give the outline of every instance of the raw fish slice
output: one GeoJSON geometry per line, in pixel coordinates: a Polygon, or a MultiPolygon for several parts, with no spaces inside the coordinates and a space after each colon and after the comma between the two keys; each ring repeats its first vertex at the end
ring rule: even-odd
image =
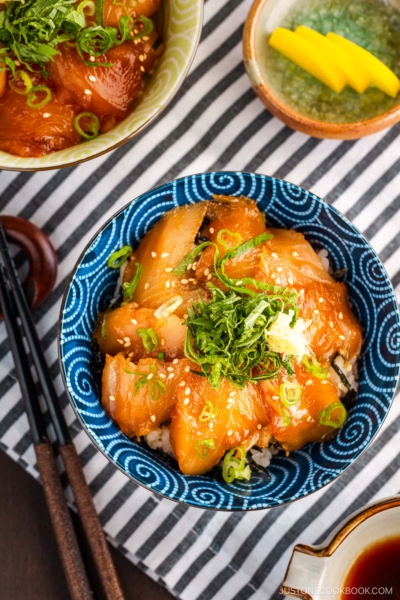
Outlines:
{"type": "Polygon", "coordinates": [[[321,380],[312,375],[300,364],[295,364],[295,376],[289,381],[300,384],[303,393],[297,405],[288,407],[283,405],[280,395],[280,388],[283,378],[267,380],[259,383],[259,387],[268,411],[271,421],[272,436],[277,440],[286,451],[295,450],[310,442],[321,442],[336,430],[331,427],[320,424],[318,418],[319,412],[339,400],[336,387],[327,379],[321,380]],[[283,412],[290,418],[290,424],[285,427],[283,412]]]}
{"type": "MultiPolygon", "coordinates": [[[[185,377],[185,385],[177,388],[177,401],[171,416],[171,424],[170,439],[172,448],[180,469],[186,475],[198,475],[206,472],[219,462],[223,457],[226,451],[240,444],[245,444],[247,448],[250,438],[257,439],[262,430],[269,427],[269,419],[258,391],[255,386],[250,385],[243,390],[236,388],[226,380],[222,380],[220,387],[216,389],[211,386],[205,378],[189,372],[185,377]],[[212,419],[204,422],[199,419],[203,411],[207,406],[206,401],[210,401],[217,411],[212,419]],[[204,448],[201,444],[201,440],[213,440],[215,448],[204,448]],[[203,459],[198,453],[203,454],[203,450],[206,455],[203,459]]],[[[264,433],[263,440],[266,446],[266,437],[264,433]]]]}
{"type": "Polygon", "coordinates": [[[139,51],[137,46],[131,42],[126,42],[110,49],[103,57],[96,58],[96,62],[110,62],[113,66],[105,67],[91,67],[84,64],[75,47],[71,48],[64,44],[60,44],[56,49],[60,52],[49,65],[50,81],[55,86],[57,96],[60,102],[73,105],[77,107],[76,113],[86,111],[94,113],[100,118],[112,115],[122,120],[130,111],[132,103],[141,88],[142,82],[142,74],[140,70],[139,51]]]}
{"type": "Polygon", "coordinates": [[[137,366],[122,354],[118,354],[114,357],[107,355],[102,378],[102,405],[108,414],[128,437],[146,435],[169,418],[176,399],[176,389],[179,382],[185,374],[185,369],[191,365],[190,361],[184,359],[173,364],[149,358],[139,360],[137,366]],[[140,380],[146,383],[136,391],[135,387],[140,380]],[[133,376],[132,372],[141,374],[133,376]]]}
{"type": "Polygon", "coordinates": [[[117,3],[113,0],[105,0],[103,7],[103,16],[104,26],[112,26],[118,28],[121,17],[127,14],[137,17],[144,15],[148,17],[152,16],[158,9],[161,4],[161,0],[126,0],[117,3]]]}
{"type": "MultiPolygon", "coordinates": [[[[16,93],[7,85],[4,94],[0,99],[0,113],[4,116],[0,117],[0,149],[5,152],[24,157],[40,157],[54,151],[62,150],[78,143],[81,138],[72,125],[75,114],[73,107],[61,104],[54,95],[44,107],[35,109],[28,107],[26,96],[16,93]]],[[[36,85],[48,85],[47,80],[35,82],[36,85]]]]}
{"type": "Polygon", "coordinates": [[[100,316],[93,336],[98,341],[101,353],[114,355],[122,351],[127,353],[131,353],[135,360],[148,356],[156,356],[161,352],[165,352],[167,360],[184,356],[183,348],[187,330],[182,319],[173,314],[168,317],[157,319],[154,315],[154,309],[141,308],[135,303],[129,303],[100,316]],[[156,332],[159,343],[156,349],[152,352],[147,352],[143,344],[142,338],[136,333],[139,328],[152,328],[156,332]]]}
{"type": "MultiPolygon", "coordinates": [[[[196,281],[190,282],[183,276],[182,281],[168,270],[175,268],[194,247],[195,240],[206,213],[208,202],[203,202],[190,205],[181,206],[173,209],[164,215],[150,230],[141,241],[135,253],[124,272],[124,281],[130,281],[136,272],[135,262],[143,265],[143,271],[138,285],[131,299],[143,306],[156,309],[172,297],[179,295],[186,301],[175,313],[182,317],[190,300],[199,298],[199,294],[196,281]]],[[[194,280],[194,271],[192,277],[194,280]]]]}
{"type": "Polygon", "coordinates": [[[362,340],[361,327],[357,319],[350,309],[346,287],[343,283],[335,282],[324,268],[321,260],[302,234],[288,230],[270,229],[275,237],[264,243],[259,269],[256,271],[255,278],[266,282],[291,288],[299,293],[300,316],[311,323],[306,333],[312,350],[320,362],[328,363],[338,351],[350,360],[360,353],[362,340]]]}
{"type": "MultiPolygon", "coordinates": [[[[264,219],[255,202],[245,197],[214,196],[216,203],[209,203],[209,209],[206,216],[210,218],[210,223],[202,233],[212,241],[217,244],[220,251],[220,256],[224,255],[227,251],[223,244],[217,243],[217,237],[220,230],[224,228],[241,236],[224,235],[223,238],[227,245],[235,246],[249,240],[266,231],[264,219]]],[[[252,277],[258,264],[261,251],[260,246],[226,263],[225,270],[228,275],[233,278],[252,277]]],[[[206,279],[213,266],[215,249],[207,246],[197,263],[196,278],[200,280],[206,279]]]]}

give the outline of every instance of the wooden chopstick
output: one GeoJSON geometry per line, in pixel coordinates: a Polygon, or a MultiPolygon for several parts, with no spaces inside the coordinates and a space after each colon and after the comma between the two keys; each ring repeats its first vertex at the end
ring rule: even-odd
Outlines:
{"type": "Polygon", "coordinates": [[[70,515],[62,485],[60,481],[55,458],[52,447],[47,438],[46,431],[32,375],[30,370],[16,316],[8,288],[3,267],[0,263],[0,301],[8,335],[11,350],[32,436],[39,471],[42,481],[46,500],[66,578],[68,587],[73,600],[92,600],[92,596],[84,565],[70,515]]]}
{"type": "Polygon", "coordinates": [[[4,231],[0,222],[0,252],[11,289],[11,295],[16,305],[24,333],[28,342],[43,394],[56,434],[60,452],[73,493],[83,527],[93,558],[95,566],[107,600],[124,600],[124,598],[101,525],[96,512],[91,495],[84,476],[81,464],[74,445],[71,440],[52,380],[47,365],[30,311],[18,274],[11,256],[4,231]]]}

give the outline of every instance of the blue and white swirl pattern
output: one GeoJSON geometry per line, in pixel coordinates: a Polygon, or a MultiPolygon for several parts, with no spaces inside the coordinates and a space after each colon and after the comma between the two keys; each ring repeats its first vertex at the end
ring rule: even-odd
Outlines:
{"type": "Polygon", "coordinates": [[[389,279],[378,257],[363,236],[336,210],[314,195],[294,185],[262,175],[230,172],[217,172],[182,178],[148,192],[117,213],[100,231],[85,250],[76,267],[62,305],[59,344],[62,372],[72,405],[93,442],[110,460],[135,481],[163,496],[195,506],[229,510],[246,510],[273,507],[302,497],[328,484],[356,459],[377,433],[390,407],[397,381],[399,369],[400,331],[397,305],[389,279]],[[106,260],[111,253],[126,244],[135,245],[162,214],[175,206],[209,199],[213,194],[244,195],[254,199],[272,224],[302,232],[316,248],[326,248],[335,269],[349,268],[345,279],[353,307],[364,328],[364,345],[360,365],[360,381],[358,396],[344,426],[333,440],[309,445],[287,457],[282,452],[273,458],[268,479],[263,473],[253,476],[250,482],[238,482],[228,485],[219,476],[208,474],[198,477],[184,476],[161,456],[125,436],[104,412],[99,400],[99,391],[90,370],[91,336],[97,312],[107,306],[117,283],[118,273],[107,268],[106,260]]]}

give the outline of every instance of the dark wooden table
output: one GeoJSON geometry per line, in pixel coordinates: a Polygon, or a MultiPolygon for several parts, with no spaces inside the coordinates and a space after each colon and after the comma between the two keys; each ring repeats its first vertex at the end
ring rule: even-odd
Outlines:
{"type": "MultiPolygon", "coordinates": [[[[48,515],[41,486],[17,464],[0,450],[0,600],[70,600],[48,515]]],[[[124,592],[127,600],[172,600],[172,596],[133,565],[123,556],[112,548],[112,553],[124,592]]],[[[103,596],[93,580],[94,596],[95,600],[103,600],[103,596]]],[[[79,536],[79,524],[77,524],[79,536]]]]}

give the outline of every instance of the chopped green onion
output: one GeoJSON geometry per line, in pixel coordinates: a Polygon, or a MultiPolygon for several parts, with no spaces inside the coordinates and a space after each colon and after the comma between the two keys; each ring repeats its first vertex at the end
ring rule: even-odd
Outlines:
{"type": "Polygon", "coordinates": [[[135,264],[136,268],[136,272],[134,276],[130,282],[124,282],[122,286],[123,294],[125,300],[130,300],[138,285],[143,269],[142,265],[136,262],[135,264]]]}
{"type": "Polygon", "coordinates": [[[217,242],[218,243],[224,247],[224,249],[229,249],[236,248],[241,244],[242,238],[241,234],[238,232],[233,232],[227,229],[222,229],[218,231],[218,232],[216,240],[217,242]],[[233,246],[226,242],[223,238],[223,236],[237,240],[237,243],[233,246]]]}
{"type": "Polygon", "coordinates": [[[46,86],[37,85],[39,86],[32,86],[27,94],[27,105],[31,108],[35,109],[39,109],[43,107],[50,101],[52,97],[52,93],[50,89],[46,86]],[[40,101],[38,98],[37,94],[42,94],[45,93],[45,97],[40,101]]]}
{"type": "Polygon", "coordinates": [[[100,122],[98,117],[94,114],[90,112],[82,112],[75,117],[73,122],[75,130],[85,139],[93,139],[97,137],[99,132],[100,126],[100,122]],[[85,129],[83,129],[80,122],[82,119],[89,120],[89,123],[85,125],[85,129]]]}
{"type": "Polygon", "coordinates": [[[166,355],[165,352],[159,352],[157,356],[158,360],[162,361],[166,361],[165,360],[166,355]]]}
{"type": "Polygon", "coordinates": [[[139,33],[135,35],[130,39],[133,41],[141,38],[144,36],[148,36],[153,30],[153,24],[152,20],[148,18],[144,15],[142,15],[137,19],[143,23],[143,27],[139,32],[139,33]]]}
{"type": "Polygon", "coordinates": [[[220,263],[224,263],[228,260],[235,258],[242,255],[250,250],[259,246],[264,242],[269,240],[273,238],[273,234],[262,233],[227,252],[220,261],[220,263]]]}
{"type": "Polygon", "coordinates": [[[129,256],[133,251],[131,246],[127,245],[112,254],[111,254],[107,262],[107,266],[113,269],[118,269],[125,263],[129,256]]]}
{"type": "Polygon", "coordinates": [[[207,422],[213,418],[214,416],[220,414],[218,410],[210,400],[205,400],[205,404],[199,417],[199,421],[202,422],[207,422]]]}
{"type": "Polygon", "coordinates": [[[195,450],[199,457],[203,459],[206,458],[206,457],[208,453],[208,449],[214,449],[215,447],[215,440],[211,438],[210,438],[202,440],[198,440],[195,445],[195,450]],[[200,451],[200,447],[202,447],[204,451],[200,451]]]}
{"type": "Polygon", "coordinates": [[[9,85],[12,90],[20,95],[24,95],[28,94],[33,87],[32,81],[29,75],[24,71],[19,70],[15,72],[15,76],[9,81],[9,85]],[[23,81],[24,88],[17,84],[23,81]]]}
{"type": "Polygon", "coordinates": [[[222,472],[223,478],[227,483],[232,483],[235,479],[242,480],[249,480],[251,477],[251,470],[249,465],[246,465],[246,452],[243,446],[239,445],[226,453],[223,462],[223,468],[222,472]],[[240,456],[237,456],[239,452],[240,456]]]}
{"type": "Polygon", "coordinates": [[[347,417],[347,412],[342,402],[338,401],[331,404],[325,409],[321,410],[318,416],[318,420],[321,425],[323,425],[335,428],[340,428],[344,423],[347,417]],[[340,411],[338,416],[333,420],[331,417],[331,413],[338,410],[340,411]]]}
{"type": "Polygon", "coordinates": [[[193,263],[195,259],[207,246],[214,245],[212,242],[204,242],[197,246],[189,253],[184,257],[183,261],[172,270],[172,274],[173,274],[179,277],[182,277],[186,270],[188,265],[193,263]]]}
{"type": "MultiPolygon", "coordinates": [[[[156,402],[160,396],[164,394],[168,388],[166,384],[162,382],[159,378],[151,377],[149,379],[149,373],[133,371],[123,368],[124,372],[131,375],[138,376],[139,378],[135,384],[135,396],[143,386],[149,385],[149,391],[152,402],[156,402]]],[[[157,369],[154,364],[150,364],[149,368],[152,375],[154,375],[157,373],[157,369]]]]}
{"type": "Polygon", "coordinates": [[[282,415],[283,419],[283,423],[284,427],[286,427],[290,426],[291,422],[291,418],[290,413],[287,408],[283,405],[281,408],[282,415]]]}
{"type": "Polygon", "coordinates": [[[85,14],[89,16],[94,16],[96,11],[96,7],[95,3],[91,0],[82,0],[79,4],[77,8],[77,12],[85,14]]]}
{"type": "Polygon", "coordinates": [[[107,335],[106,321],[107,313],[108,312],[104,313],[101,325],[101,337],[104,339],[106,339],[107,335]]]}
{"type": "Polygon", "coordinates": [[[104,4],[104,0],[96,0],[95,8],[96,10],[96,20],[98,25],[103,26],[103,14],[104,4]]]}
{"type": "Polygon", "coordinates": [[[155,310],[154,315],[155,318],[160,319],[165,318],[169,316],[174,313],[177,308],[183,303],[183,297],[178,295],[173,297],[168,300],[155,310]]]}
{"type": "Polygon", "coordinates": [[[286,406],[292,406],[296,405],[300,401],[302,394],[302,387],[297,383],[285,381],[280,386],[280,395],[282,403],[286,406]]]}
{"type": "Polygon", "coordinates": [[[153,352],[157,347],[159,342],[157,334],[153,328],[140,328],[135,331],[142,340],[143,345],[147,352],[153,352]]]}
{"type": "Polygon", "coordinates": [[[317,360],[315,356],[311,356],[311,363],[306,356],[303,356],[302,361],[303,365],[305,366],[306,370],[319,379],[327,379],[328,375],[327,371],[323,368],[317,360]]]}

